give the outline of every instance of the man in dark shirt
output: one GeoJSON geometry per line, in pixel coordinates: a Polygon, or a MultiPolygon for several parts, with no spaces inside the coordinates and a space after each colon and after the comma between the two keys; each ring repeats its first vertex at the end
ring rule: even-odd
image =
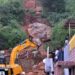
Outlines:
{"type": "Polygon", "coordinates": [[[59,50],[58,55],[58,61],[63,61],[64,59],[64,53],[63,48],[59,50]]]}

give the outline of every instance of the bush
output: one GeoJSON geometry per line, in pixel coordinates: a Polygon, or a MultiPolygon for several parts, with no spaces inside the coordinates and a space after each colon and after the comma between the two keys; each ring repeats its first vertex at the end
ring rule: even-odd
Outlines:
{"type": "Polygon", "coordinates": [[[6,0],[8,1],[4,0],[3,0],[1,5],[0,6],[0,49],[3,49],[13,47],[23,41],[26,37],[26,33],[22,31],[24,30],[21,29],[21,25],[23,25],[23,20],[25,13],[24,8],[23,8],[20,0],[12,0],[14,1],[6,0]],[[5,1],[7,2],[4,2],[5,1]]]}
{"type": "Polygon", "coordinates": [[[54,26],[52,30],[52,35],[51,40],[47,45],[51,46],[50,47],[50,50],[53,50],[59,47],[63,47],[64,46],[65,38],[66,38],[68,34],[68,29],[67,31],[64,27],[64,21],[62,21],[60,22],[55,25],[54,26]]]}
{"type": "Polygon", "coordinates": [[[25,31],[24,33],[21,29],[17,28],[13,28],[12,30],[12,27],[6,26],[1,28],[0,29],[0,49],[11,48],[15,46],[21,42],[26,39],[26,36],[25,31]]]}

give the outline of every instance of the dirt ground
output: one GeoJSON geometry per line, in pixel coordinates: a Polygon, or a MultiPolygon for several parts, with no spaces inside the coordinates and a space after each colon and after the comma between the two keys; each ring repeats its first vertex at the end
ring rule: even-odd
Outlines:
{"type": "Polygon", "coordinates": [[[25,52],[22,52],[23,53],[24,53],[24,55],[22,54],[21,53],[20,51],[20,54],[19,63],[22,67],[26,74],[24,75],[45,75],[44,70],[44,65],[41,65],[35,68],[33,68],[34,65],[38,65],[43,59],[46,55],[45,49],[44,51],[42,46],[41,45],[40,52],[41,53],[36,54],[36,57],[33,57],[33,55],[30,51],[29,56],[29,58],[25,57],[25,56],[25,52]]]}

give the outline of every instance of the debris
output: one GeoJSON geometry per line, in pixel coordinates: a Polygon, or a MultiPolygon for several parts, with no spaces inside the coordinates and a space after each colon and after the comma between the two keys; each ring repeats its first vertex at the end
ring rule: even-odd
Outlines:
{"type": "MultiPolygon", "coordinates": [[[[35,40],[35,42],[37,42],[37,39],[39,41],[40,44],[42,41],[46,41],[46,40],[50,39],[51,36],[51,27],[45,24],[42,23],[39,23],[39,22],[34,22],[34,23],[28,25],[28,29],[27,30],[28,30],[28,35],[30,35],[35,40]],[[41,40],[43,40],[41,41],[41,40]]],[[[38,44],[38,43],[37,43],[38,44]]]]}

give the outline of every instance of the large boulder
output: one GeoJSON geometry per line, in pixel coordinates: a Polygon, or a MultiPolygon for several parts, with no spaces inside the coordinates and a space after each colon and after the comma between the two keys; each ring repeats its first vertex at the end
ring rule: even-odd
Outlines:
{"type": "Polygon", "coordinates": [[[36,22],[33,23],[28,25],[27,32],[28,30],[28,35],[32,37],[34,42],[38,43],[36,44],[41,44],[41,42],[45,41],[51,38],[51,32],[52,34],[51,29],[52,28],[48,25],[42,23],[36,22]]]}

